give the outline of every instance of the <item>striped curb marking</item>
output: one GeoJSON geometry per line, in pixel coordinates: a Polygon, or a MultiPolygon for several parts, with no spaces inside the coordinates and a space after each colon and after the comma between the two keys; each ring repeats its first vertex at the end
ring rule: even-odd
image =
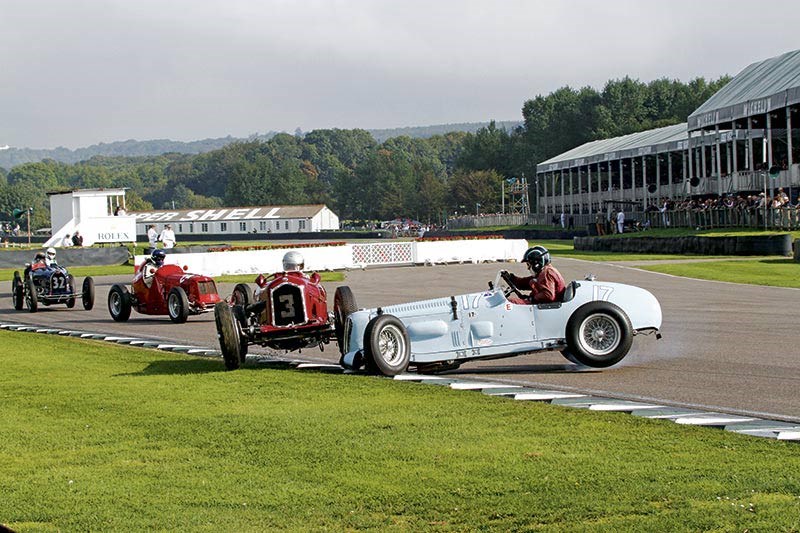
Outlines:
{"type": "MultiPolygon", "coordinates": [[[[392,378],[397,381],[407,381],[435,385],[446,386],[451,390],[476,391],[487,395],[508,398],[517,401],[539,401],[561,406],[586,409],[593,411],[622,412],[645,418],[669,420],[678,424],[709,427],[751,436],[787,441],[800,442],[800,424],[743,416],[641,402],[607,398],[555,390],[543,390],[495,382],[475,381],[421,374],[401,374],[392,378]]],[[[0,329],[76,337],[201,356],[221,357],[221,351],[206,347],[167,343],[161,340],[130,337],[18,324],[0,323],[0,329]]],[[[258,355],[250,357],[260,366],[276,368],[347,374],[358,374],[339,365],[258,355]]]]}

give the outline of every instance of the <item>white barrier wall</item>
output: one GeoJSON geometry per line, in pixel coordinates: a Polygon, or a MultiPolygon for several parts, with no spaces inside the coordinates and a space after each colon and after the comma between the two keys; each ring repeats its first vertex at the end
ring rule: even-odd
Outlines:
{"type": "MultiPolygon", "coordinates": [[[[295,249],[305,257],[305,271],[340,270],[382,265],[391,266],[422,264],[472,263],[492,261],[520,260],[529,244],[523,239],[474,239],[470,240],[459,240],[349,244],[334,246],[304,247],[295,249]]],[[[282,270],[282,257],[292,248],[283,248],[271,250],[240,251],[176,254],[168,254],[164,262],[185,267],[188,272],[214,276],[230,274],[253,274],[277,272],[282,270]]],[[[140,264],[147,256],[139,255],[135,257],[136,264],[140,264]]]]}

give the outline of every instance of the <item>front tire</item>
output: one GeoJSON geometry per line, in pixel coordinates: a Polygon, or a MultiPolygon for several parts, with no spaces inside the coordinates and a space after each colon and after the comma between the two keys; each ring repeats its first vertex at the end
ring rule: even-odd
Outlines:
{"type": "Polygon", "coordinates": [[[132,307],[130,295],[126,287],[122,285],[116,284],[112,286],[109,292],[108,299],[108,306],[109,312],[113,320],[119,322],[123,322],[128,320],[130,316],[132,307]]]}
{"type": "Polygon", "coordinates": [[[82,304],[85,310],[90,310],[93,308],[95,300],[95,293],[94,282],[92,277],[85,277],[82,287],[82,304]]]}
{"type": "Polygon", "coordinates": [[[577,309],[569,319],[566,329],[568,353],[580,364],[596,368],[603,368],[611,366],[617,363],[625,357],[631,348],[633,339],[633,330],[629,319],[622,309],[615,305],[607,302],[590,302],[577,309]]]}
{"type": "Polygon", "coordinates": [[[234,370],[239,368],[241,364],[241,345],[239,335],[239,329],[235,323],[235,319],[228,303],[224,302],[220,302],[215,305],[214,312],[217,331],[225,366],[227,370],[234,370]]]}
{"type": "Polygon", "coordinates": [[[38,297],[32,275],[30,274],[26,277],[25,284],[25,301],[27,308],[30,313],[35,313],[38,309],[38,297]]]}
{"type": "Polygon", "coordinates": [[[394,376],[405,372],[408,367],[410,359],[410,340],[404,324],[394,315],[383,314],[372,319],[367,325],[364,336],[364,344],[367,370],[387,376],[394,376]]]}
{"type": "Polygon", "coordinates": [[[341,286],[336,289],[334,299],[334,326],[335,336],[341,353],[344,354],[344,325],[346,320],[349,315],[358,310],[355,298],[351,290],[348,286],[341,286]]]}
{"type": "MultiPolygon", "coordinates": [[[[73,275],[69,273],[68,277],[68,281],[69,289],[70,293],[75,294],[75,280],[73,275]]],[[[76,302],[75,297],[70,297],[66,302],[66,307],[71,309],[74,308],[76,302]]]]}
{"type": "Polygon", "coordinates": [[[174,287],[169,293],[167,301],[168,313],[172,322],[180,324],[186,322],[189,314],[189,304],[187,295],[182,287],[174,287]]]}
{"type": "MultiPolygon", "coordinates": [[[[234,316],[241,328],[241,331],[247,331],[248,325],[245,307],[241,305],[235,305],[231,308],[234,316]]],[[[242,364],[246,363],[246,358],[248,351],[248,340],[247,336],[240,334],[240,359],[242,364]]]]}
{"type": "Polygon", "coordinates": [[[22,280],[20,275],[18,271],[15,271],[13,275],[12,286],[12,298],[14,309],[18,310],[22,310],[25,304],[24,288],[22,280]]]}

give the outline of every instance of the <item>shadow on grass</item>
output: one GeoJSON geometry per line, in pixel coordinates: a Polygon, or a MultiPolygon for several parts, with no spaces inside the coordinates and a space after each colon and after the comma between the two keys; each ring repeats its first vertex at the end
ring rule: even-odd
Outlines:
{"type": "Polygon", "coordinates": [[[225,372],[225,367],[220,359],[193,359],[189,360],[176,360],[154,361],[138,372],[123,373],[114,375],[119,377],[124,376],[140,376],[195,374],[217,372],[225,372]]]}

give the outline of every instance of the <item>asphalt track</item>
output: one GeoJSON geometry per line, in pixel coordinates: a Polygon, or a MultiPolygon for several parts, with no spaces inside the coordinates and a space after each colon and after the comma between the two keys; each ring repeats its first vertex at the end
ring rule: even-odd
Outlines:
{"type": "MultiPolygon", "coordinates": [[[[465,364],[447,376],[577,392],[795,422],[800,422],[800,350],[797,339],[797,326],[800,313],[800,290],[734,284],[687,279],[647,272],[626,266],[559,258],[555,262],[568,281],[593,273],[600,280],[623,282],[643,287],[654,293],[661,303],[664,317],[661,341],[652,336],[637,336],[630,353],[619,365],[603,370],[583,369],[566,361],[560,354],[553,352],[465,364]]],[[[43,307],[36,313],[12,310],[9,281],[1,285],[3,303],[0,307],[0,321],[155,339],[218,348],[213,314],[191,317],[185,325],[175,325],[166,317],[149,317],[133,312],[128,323],[116,323],[110,318],[106,305],[108,290],[113,283],[129,283],[130,276],[96,277],[96,305],[92,311],[83,311],[79,302],[74,311],[61,306],[43,307]]],[[[336,285],[349,284],[360,307],[372,307],[481,290],[501,267],[523,274],[522,265],[494,263],[441,266],[382,268],[348,272],[344,283],[326,283],[330,302],[336,285]]],[[[289,357],[321,362],[336,362],[339,354],[334,342],[321,351],[314,348],[289,357]]],[[[220,284],[220,294],[229,294],[234,284],[220,284]]],[[[261,349],[251,349],[251,353],[270,353],[261,349]]]]}

